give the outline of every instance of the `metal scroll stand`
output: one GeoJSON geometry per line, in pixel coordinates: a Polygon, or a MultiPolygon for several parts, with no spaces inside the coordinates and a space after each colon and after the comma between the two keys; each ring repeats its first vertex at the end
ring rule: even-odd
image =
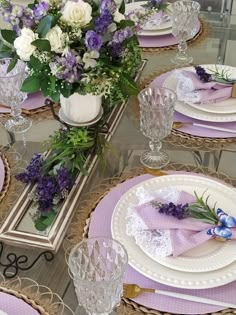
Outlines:
{"type": "Polygon", "coordinates": [[[17,256],[16,254],[11,252],[7,254],[4,264],[2,261],[1,262],[4,249],[4,243],[0,241],[0,266],[3,267],[3,274],[6,279],[10,279],[13,278],[17,275],[19,271],[26,271],[31,269],[38,261],[43,255],[45,259],[45,260],[49,262],[53,260],[54,259],[54,255],[52,252],[48,251],[41,252],[31,263],[27,263],[29,262],[29,258],[25,255],[21,255],[17,256]]]}
{"type": "MultiPolygon", "coordinates": [[[[6,258],[3,257],[4,251],[5,248],[6,250],[6,245],[2,242],[0,240],[0,265],[3,269],[2,273],[6,279],[10,279],[16,277],[20,270],[21,271],[26,271],[31,269],[40,259],[42,256],[47,262],[51,262],[54,258],[54,254],[50,251],[44,251],[39,254],[35,259],[30,262],[28,256],[24,254],[25,255],[17,255],[17,254],[13,252],[9,252],[5,257],[6,258]]],[[[50,106],[53,113],[54,118],[60,121],[59,117],[55,114],[53,106],[53,104],[50,100],[46,100],[45,103],[50,106]]],[[[8,132],[8,135],[10,139],[11,144],[15,143],[15,137],[14,133],[8,132]]]]}

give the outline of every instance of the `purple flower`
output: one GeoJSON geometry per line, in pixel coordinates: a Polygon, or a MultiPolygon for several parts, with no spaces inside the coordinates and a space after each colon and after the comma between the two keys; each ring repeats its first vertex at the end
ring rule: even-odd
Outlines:
{"type": "Polygon", "coordinates": [[[124,40],[125,40],[133,36],[133,32],[131,28],[130,27],[126,27],[126,28],[116,31],[113,36],[112,41],[113,42],[122,44],[124,40]]]}
{"type": "Polygon", "coordinates": [[[159,213],[172,216],[175,217],[180,220],[180,219],[184,219],[188,214],[188,204],[183,204],[185,205],[180,204],[176,205],[175,204],[171,202],[166,204],[159,204],[158,207],[154,201],[154,205],[152,202],[151,204],[160,211],[159,212],[159,213]]]}
{"type": "Polygon", "coordinates": [[[114,14],[117,8],[115,1],[111,0],[101,0],[100,5],[100,14],[102,14],[106,11],[109,11],[110,14],[114,14]]]}
{"type": "Polygon", "coordinates": [[[90,30],[91,31],[87,31],[85,37],[85,44],[88,49],[94,51],[99,51],[102,45],[102,37],[95,32],[90,30]]]}
{"type": "Polygon", "coordinates": [[[212,77],[211,74],[208,74],[205,69],[200,66],[195,66],[195,70],[200,80],[206,83],[207,82],[208,82],[212,81],[212,77]]]}
{"type": "Polygon", "coordinates": [[[4,21],[10,24],[12,28],[12,29],[16,31],[18,35],[20,34],[20,30],[24,27],[31,28],[34,26],[35,22],[33,15],[33,11],[27,7],[26,7],[19,5],[12,5],[9,0],[8,2],[7,0],[7,6],[0,8],[4,21]]]}
{"type": "Polygon", "coordinates": [[[62,166],[57,170],[57,174],[56,177],[57,183],[61,192],[64,190],[68,190],[67,191],[72,187],[72,180],[69,172],[68,169],[62,166]]]}
{"type": "Polygon", "coordinates": [[[64,57],[62,57],[56,56],[55,60],[49,64],[52,74],[56,76],[59,80],[64,80],[73,83],[79,80],[81,75],[81,67],[77,62],[75,54],[74,54],[70,49],[64,57]]]}
{"type": "Polygon", "coordinates": [[[38,154],[34,154],[32,159],[27,167],[25,172],[18,174],[15,176],[17,180],[18,180],[24,183],[34,183],[40,178],[40,174],[43,160],[42,155],[38,154]]]}
{"type": "Polygon", "coordinates": [[[162,6],[163,0],[150,0],[150,3],[152,7],[159,7],[161,4],[162,6]]]}
{"type": "Polygon", "coordinates": [[[111,42],[110,46],[109,44],[108,46],[109,54],[114,58],[118,58],[122,56],[123,50],[122,45],[119,43],[111,42]]]}
{"type": "Polygon", "coordinates": [[[108,10],[105,10],[102,14],[95,19],[95,31],[98,33],[103,35],[106,31],[108,27],[112,22],[113,20],[112,16],[108,10]]]}
{"type": "Polygon", "coordinates": [[[33,10],[33,14],[35,18],[35,19],[39,20],[40,19],[44,16],[45,16],[47,11],[49,7],[48,3],[44,2],[46,1],[43,1],[39,2],[40,3],[34,5],[33,10]]]}
{"type": "Polygon", "coordinates": [[[53,204],[53,201],[55,197],[59,192],[59,188],[55,177],[53,176],[42,176],[39,180],[37,184],[36,191],[36,196],[38,203],[40,212],[41,211],[50,211],[53,204]]]}

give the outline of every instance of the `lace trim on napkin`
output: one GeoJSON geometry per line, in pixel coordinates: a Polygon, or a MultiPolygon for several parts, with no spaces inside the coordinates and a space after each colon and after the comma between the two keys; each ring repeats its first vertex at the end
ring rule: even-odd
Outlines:
{"type": "Polygon", "coordinates": [[[143,187],[139,187],[136,192],[137,199],[138,199],[136,204],[132,204],[128,209],[126,217],[126,234],[131,237],[134,237],[136,243],[141,249],[154,258],[157,257],[164,257],[169,256],[173,253],[170,236],[170,231],[166,230],[148,230],[148,229],[144,221],[139,217],[134,208],[135,207],[153,200],[155,198],[160,198],[168,200],[170,202],[176,203],[178,199],[181,192],[174,188],[170,187],[156,191],[147,190],[143,187]]]}
{"type": "Polygon", "coordinates": [[[214,103],[214,100],[209,100],[209,99],[206,101],[205,102],[201,100],[201,96],[200,92],[196,90],[192,81],[191,78],[186,77],[181,71],[176,71],[175,73],[177,81],[176,92],[178,100],[188,103],[192,103],[205,104],[214,103]]]}

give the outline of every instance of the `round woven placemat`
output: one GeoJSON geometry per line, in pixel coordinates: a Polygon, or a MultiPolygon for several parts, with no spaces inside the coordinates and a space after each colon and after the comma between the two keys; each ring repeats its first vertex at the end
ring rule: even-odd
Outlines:
{"type": "MultiPolygon", "coordinates": [[[[58,294],[53,293],[48,287],[38,285],[34,280],[27,278],[16,278],[13,280],[5,280],[1,274],[0,288],[0,292],[6,293],[15,297],[22,300],[29,305],[41,315],[64,315],[66,309],[68,315],[74,315],[74,312],[67,306],[64,303],[58,294]]],[[[23,315],[22,313],[18,315],[23,315]]]]}
{"type": "MultiPolygon", "coordinates": [[[[34,109],[30,110],[24,109],[22,109],[22,114],[29,116],[32,116],[36,114],[39,114],[50,111],[50,107],[46,105],[42,105],[44,106],[34,109]]],[[[6,117],[11,116],[11,113],[0,113],[0,118],[3,117],[3,118],[6,117]]],[[[59,104],[55,104],[54,106],[55,110],[58,110],[59,108],[59,104]]]]}
{"type": "MultiPolygon", "coordinates": [[[[116,176],[107,179],[93,189],[93,191],[87,195],[78,208],[72,223],[69,228],[64,246],[66,253],[66,261],[68,260],[68,256],[72,247],[82,240],[84,237],[88,237],[89,228],[91,215],[96,208],[99,202],[117,185],[131,178],[147,173],[157,176],[165,175],[162,172],[169,171],[192,172],[199,173],[219,179],[232,186],[236,186],[236,180],[226,175],[204,167],[198,167],[190,165],[184,165],[176,163],[171,163],[164,170],[160,171],[150,170],[142,168],[135,168],[123,173],[122,176],[116,176]]],[[[171,313],[150,309],[135,302],[128,299],[123,298],[121,304],[118,309],[118,314],[123,315],[145,314],[164,315],[172,315],[171,313]]],[[[236,314],[236,310],[228,309],[218,312],[213,313],[210,315],[218,315],[222,314],[227,315],[232,314],[236,314]]]]}
{"type": "MultiPolygon", "coordinates": [[[[205,39],[206,39],[209,33],[209,27],[207,23],[201,19],[200,20],[200,28],[197,34],[191,39],[187,41],[189,47],[193,47],[194,45],[198,44],[204,40],[205,39]]],[[[141,51],[143,52],[154,53],[160,52],[173,50],[176,49],[176,48],[178,44],[172,44],[174,45],[170,45],[162,47],[141,47],[141,51]]]]}
{"type": "MultiPolygon", "coordinates": [[[[223,149],[232,150],[236,148],[236,137],[226,138],[220,138],[202,137],[193,135],[180,131],[176,129],[172,129],[171,133],[168,137],[164,139],[164,141],[173,145],[195,150],[200,149],[206,151],[220,150],[223,149]]],[[[140,83],[140,89],[144,89],[145,87],[149,86],[154,79],[162,74],[172,71],[177,68],[176,66],[172,66],[164,69],[160,71],[156,71],[149,75],[144,78],[140,83]]],[[[132,98],[129,107],[126,109],[129,113],[131,118],[139,125],[139,116],[140,118],[139,110],[139,106],[137,98],[132,98]]]]}
{"type": "Polygon", "coordinates": [[[4,181],[3,186],[0,192],[0,203],[2,200],[5,196],[8,190],[10,183],[10,167],[7,159],[5,155],[4,154],[0,152],[0,158],[2,159],[4,166],[5,173],[4,174],[4,181]]]}

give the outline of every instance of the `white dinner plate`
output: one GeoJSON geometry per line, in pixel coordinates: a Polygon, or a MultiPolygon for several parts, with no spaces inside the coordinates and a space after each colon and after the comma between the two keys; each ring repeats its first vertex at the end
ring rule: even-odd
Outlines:
{"type": "MultiPolygon", "coordinates": [[[[200,104],[180,101],[177,101],[175,110],[187,116],[198,119],[207,121],[218,122],[223,122],[236,121],[236,98],[230,98],[223,101],[215,103],[200,104]]],[[[163,84],[163,87],[166,87],[176,91],[177,81],[176,73],[175,72],[166,78],[163,84]]],[[[236,78],[236,68],[228,66],[223,66],[224,68],[229,70],[232,78],[236,78]]],[[[209,69],[215,66],[213,65],[203,65],[204,68],[209,69]]],[[[189,71],[194,71],[194,67],[190,67],[182,69],[189,71]]]]}
{"type": "MultiPolygon", "coordinates": [[[[141,31],[138,32],[139,35],[144,36],[158,36],[167,35],[172,33],[172,21],[170,18],[170,20],[163,23],[159,25],[153,26],[148,25],[144,25],[141,31]]],[[[126,5],[126,14],[127,14],[133,11],[141,9],[145,10],[144,6],[143,8],[142,6],[148,2],[146,1],[141,1],[139,2],[133,2],[126,5]]]]}
{"type": "Polygon", "coordinates": [[[202,289],[220,286],[236,280],[236,241],[232,240],[224,243],[219,243],[215,240],[211,240],[202,246],[203,252],[200,248],[190,251],[181,257],[185,259],[193,259],[197,265],[202,260],[208,263],[207,255],[216,268],[215,270],[211,270],[211,266],[209,264],[207,272],[188,272],[177,270],[163,265],[164,261],[158,262],[148,256],[136,243],[133,237],[129,237],[126,233],[126,217],[128,206],[137,204],[138,200],[136,193],[141,186],[147,190],[156,190],[168,187],[176,187],[176,189],[193,194],[195,190],[200,196],[207,188],[207,192],[210,196],[209,201],[209,205],[213,205],[217,200],[217,205],[230,215],[236,215],[235,205],[236,201],[236,194],[234,189],[219,182],[205,177],[193,175],[168,175],[161,177],[156,177],[141,183],[129,190],[119,201],[113,212],[111,228],[113,237],[121,242],[125,247],[128,253],[129,259],[129,263],[132,267],[145,276],[158,282],[175,287],[191,289],[202,289]],[[231,246],[230,255],[227,246],[231,246]],[[210,245],[214,242],[214,246],[210,245]]]}

